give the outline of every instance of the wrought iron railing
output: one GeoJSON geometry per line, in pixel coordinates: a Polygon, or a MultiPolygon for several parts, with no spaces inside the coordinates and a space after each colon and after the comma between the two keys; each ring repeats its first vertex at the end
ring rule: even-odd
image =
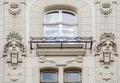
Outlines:
{"type": "Polygon", "coordinates": [[[49,44],[59,44],[61,49],[64,48],[65,43],[66,44],[70,45],[68,44],[72,44],[74,47],[74,44],[84,44],[84,46],[85,50],[88,46],[90,50],[91,48],[92,50],[92,46],[94,41],[93,42],[93,37],[30,37],[30,42],[29,40],[30,45],[30,49],[33,50],[33,44],[37,44],[35,45],[37,50],[38,49],[39,49],[41,44],[45,45],[46,43],[46,45],[49,44]]]}

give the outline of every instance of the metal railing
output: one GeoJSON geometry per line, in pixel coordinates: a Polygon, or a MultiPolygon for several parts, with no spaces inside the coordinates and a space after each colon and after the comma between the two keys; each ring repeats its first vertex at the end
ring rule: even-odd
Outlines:
{"type": "MultiPolygon", "coordinates": [[[[92,46],[94,41],[93,42],[93,37],[30,37],[30,42],[29,40],[30,45],[30,49],[33,50],[33,46],[36,46],[36,49],[40,49],[40,45],[44,44],[42,45],[53,44],[59,44],[61,49],[64,48],[65,43],[66,45],[69,44],[67,45],[71,44],[73,47],[76,43],[78,45],[79,44],[83,44],[84,45],[84,49],[86,49],[88,46],[90,50],[91,48],[92,50],[92,46]],[[34,44],[36,45],[33,45],[34,44]]],[[[70,46],[69,47],[70,49],[70,46]]]]}

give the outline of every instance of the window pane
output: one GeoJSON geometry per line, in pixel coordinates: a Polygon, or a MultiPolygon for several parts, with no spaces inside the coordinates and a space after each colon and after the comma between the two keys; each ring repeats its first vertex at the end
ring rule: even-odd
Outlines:
{"type": "Polygon", "coordinates": [[[75,35],[75,26],[67,26],[63,25],[62,28],[62,37],[74,37],[75,35]]]}
{"type": "Polygon", "coordinates": [[[67,23],[73,23],[71,24],[75,23],[75,15],[72,13],[63,11],[62,14],[62,22],[67,23]]]}
{"type": "Polygon", "coordinates": [[[56,72],[42,72],[42,82],[56,82],[57,81],[57,77],[56,72]]]}
{"type": "Polygon", "coordinates": [[[80,73],[78,72],[66,72],[65,75],[65,82],[80,82],[80,73]]]}
{"type": "Polygon", "coordinates": [[[57,25],[51,26],[47,26],[46,24],[45,32],[45,36],[48,37],[58,37],[59,35],[59,29],[57,25]]]}
{"type": "Polygon", "coordinates": [[[76,16],[74,13],[68,11],[62,10],[56,10],[54,11],[53,11],[46,13],[45,20],[45,25],[44,25],[46,29],[45,30],[45,36],[48,37],[62,37],[60,36],[65,37],[75,37],[75,32],[76,22],[76,18],[75,20],[76,16]]]}
{"type": "Polygon", "coordinates": [[[59,21],[59,15],[58,11],[54,11],[56,12],[51,12],[46,14],[46,21],[44,22],[49,23],[55,23],[59,21]]]}

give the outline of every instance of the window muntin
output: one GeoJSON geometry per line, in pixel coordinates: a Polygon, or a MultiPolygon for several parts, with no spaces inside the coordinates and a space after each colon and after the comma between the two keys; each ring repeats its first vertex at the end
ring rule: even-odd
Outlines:
{"type": "Polygon", "coordinates": [[[45,32],[45,37],[75,37],[76,33],[76,31],[75,31],[77,26],[76,21],[76,14],[74,12],[63,10],[53,10],[55,11],[50,11],[46,13],[45,14],[44,24],[45,32]],[[48,28],[51,27],[51,30],[49,31],[53,31],[53,33],[49,33],[49,32],[48,28]],[[55,27],[59,29],[57,30],[56,32],[53,28],[55,27]]]}
{"type": "Polygon", "coordinates": [[[41,72],[41,82],[57,82],[57,72],[55,71],[45,71],[41,72]]]}
{"type": "Polygon", "coordinates": [[[78,71],[66,71],[65,74],[65,82],[80,82],[81,81],[80,77],[81,79],[80,72],[78,71]]]}

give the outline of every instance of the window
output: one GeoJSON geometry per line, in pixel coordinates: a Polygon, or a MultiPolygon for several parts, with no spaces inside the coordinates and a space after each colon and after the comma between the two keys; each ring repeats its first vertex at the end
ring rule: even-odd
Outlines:
{"type": "Polygon", "coordinates": [[[45,37],[75,37],[76,32],[75,31],[77,30],[75,30],[77,26],[76,14],[74,12],[63,10],[52,10],[54,11],[50,11],[45,13],[44,22],[45,33],[45,37]]]}
{"type": "Polygon", "coordinates": [[[42,83],[47,82],[52,82],[56,83],[57,81],[57,72],[55,71],[42,71],[41,74],[41,81],[42,83]]]}
{"type": "Polygon", "coordinates": [[[80,72],[78,71],[66,71],[65,74],[65,82],[80,82],[81,81],[80,76],[80,72]]]}

